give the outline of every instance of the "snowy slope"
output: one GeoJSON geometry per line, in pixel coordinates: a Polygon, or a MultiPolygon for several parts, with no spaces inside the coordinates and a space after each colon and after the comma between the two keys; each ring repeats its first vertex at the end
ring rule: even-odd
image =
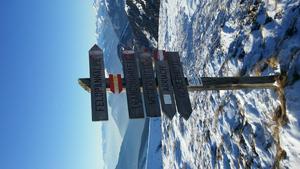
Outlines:
{"type": "Polygon", "coordinates": [[[286,72],[288,79],[280,81],[283,87],[278,91],[268,89],[254,90],[218,91],[190,92],[190,95],[194,111],[190,119],[186,121],[178,116],[171,121],[164,116],[162,118],[162,142],[163,164],[164,168],[273,168],[297,168],[300,164],[300,83],[299,79],[300,75],[300,9],[298,0],[215,0],[207,0],[203,1],[197,0],[161,0],[159,38],[158,46],[162,49],[181,52],[185,75],[192,78],[204,76],[241,76],[268,75],[286,72]]]}
{"type": "Polygon", "coordinates": [[[161,127],[161,119],[159,118],[152,118],[150,119],[149,130],[149,135],[148,148],[147,155],[146,168],[144,169],[161,169],[163,168],[162,163],[162,156],[161,152],[162,152],[161,148],[162,148],[161,140],[162,136],[161,127]]]}
{"type": "MultiPolygon", "coordinates": [[[[139,151],[141,143],[141,139],[140,137],[142,134],[143,130],[141,130],[144,126],[145,120],[141,119],[137,119],[139,120],[130,120],[128,126],[127,131],[122,142],[122,145],[120,151],[118,160],[118,164],[116,165],[115,169],[133,169],[138,168],[138,161],[139,151]]],[[[114,149],[114,146],[110,148],[114,149]]]]}
{"type": "Polygon", "coordinates": [[[136,42],[135,43],[135,47],[137,47],[137,45],[144,47],[151,48],[157,48],[158,34],[158,24],[159,14],[160,0],[153,0],[149,1],[143,0],[126,0],[126,4],[125,8],[130,24],[130,25],[133,30],[135,37],[136,42]]]}
{"type": "MultiPolygon", "coordinates": [[[[137,166],[139,151],[139,146],[144,125],[144,119],[135,121],[129,120],[126,101],[126,95],[124,92],[117,95],[110,93],[108,95],[108,102],[109,120],[105,122],[100,122],[101,133],[101,145],[100,149],[101,157],[99,160],[103,161],[101,168],[105,169],[122,168],[121,165],[125,169],[126,164],[128,164],[128,169],[133,167],[129,165],[137,166]],[[131,161],[130,165],[127,161],[131,161]]],[[[117,20],[121,20],[122,14],[118,15],[116,14],[110,17],[111,11],[114,8],[119,8],[118,3],[107,4],[109,3],[105,0],[95,0],[94,5],[97,11],[97,31],[96,29],[98,45],[103,49],[106,73],[117,74],[122,74],[122,68],[118,53],[118,46],[120,42],[120,37],[124,37],[120,33],[127,24],[122,22],[118,24],[117,20]]],[[[123,14],[125,14],[125,10],[123,9],[123,14]]]]}

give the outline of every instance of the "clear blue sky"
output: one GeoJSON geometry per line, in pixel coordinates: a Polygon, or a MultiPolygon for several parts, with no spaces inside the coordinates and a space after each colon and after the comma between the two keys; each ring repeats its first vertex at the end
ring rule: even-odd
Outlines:
{"type": "Polygon", "coordinates": [[[0,76],[1,80],[0,87],[0,169],[95,169],[100,166],[99,143],[99,123],[91,123],[90,102],[90,97],[88,93],[81,89],[77,82],[78,77],[88,77],[88,49],[96,42],[95,31],[96,14],[92,6],[92,0],[2,0],[0,4],[0,76]]]}

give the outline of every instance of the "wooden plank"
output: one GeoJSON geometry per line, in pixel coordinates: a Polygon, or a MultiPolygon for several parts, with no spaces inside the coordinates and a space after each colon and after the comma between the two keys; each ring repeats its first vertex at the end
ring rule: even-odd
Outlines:
{"type": "Polygon", "coordinates": [[[172,81],[175,97],[177,109],[180,115],[186,119],[188,119],[190,116],[193,110],[192,109],[186,82],[185,79],[182,66],[178,52],[165,52],[165,56],[169,66],[172,81]]]}
{"type": "Polygon", "coordinates": [[[142,101],[140,88],[140,84],[138,71],[136,58],[133,51],[123,51],[122,58],[124,76],[126,84],[126,90],[127,100],[128,106],[129,118],[143,118],[144,116],[143,106],[142,101]]]}
{"type": "Polygon", "coordinates": [[[154,75],[153,67],[153,63],[151,53],[144,52],[139,55],[139,65],[143,89],[143,95],[146,114],[149,117],[157,117],[161,116],[161,113],[158,99],[158,95],[156,85],[156,81],[154,75]]]}
{"type": "Polygon", "coordinates": [[[176,109],[174,99],[174,94],[171,82],[171,78],[170,77],[168,64],[166,60],[159,60],[156,56],[155,61],[155,67],[158,84],[160,99],[160,101],[163,113],[170,119],[172,119],[174,116],[176,112],[176,109]]]}
{"type": "Polygon", "coordinates": [[[96,45],[95,45],[90,49],[89,54],[90,74],[90,81],[91,95],[92,115],[92,121],[97,121],[108,120],[107,102],[105,77],[104,68],[103,53],[101,49],[96,45]]]}

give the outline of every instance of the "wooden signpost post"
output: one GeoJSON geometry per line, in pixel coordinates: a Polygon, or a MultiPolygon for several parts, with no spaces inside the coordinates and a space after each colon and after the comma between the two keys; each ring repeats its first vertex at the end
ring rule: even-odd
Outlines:
{"type": "Polygon", "coordinates": [[[161,115],[160,110],[159,101],[161,106],[162,111],[168,118],[172,119],[177,111],[183,118],[188,119],[192,113],[192,109],[189,97],[188,91],[219,90],[256,89],[254,88],[276,88],[276,82],[279,76],[247,77],[202,77],[198,80],[202,82],[195,86],[189,84],[187,78],[184,77],[182,66],[178,52],[169,52],[159,51],[154,53],[154,62],[155,68],[153,68],[153,61],[152,54],[148,52],[144,52],[137,54],[133,51],[123,51],[122,58],[124,77],[122,80],[121,75],[110,75],[109,78],[105,78],[103,56],[102,50],[95,44],[89,51],[90,65],[90,78],[80,78],[79,83],[83,88],[91,93],[92,115],[92,121],[99,121],[108,120],[107,103],[107,98],[106,94],[107,90],[116,94],[122,92],[124,87],[126,91],[129,115],[129,118],[144,118],[144,104],[147,117],[157,117],[161,115]],[[158,88],[160,101],[158,99],[157,87],[158,88]],[[143,93],[140,92],[142,88],[143,93]]]}

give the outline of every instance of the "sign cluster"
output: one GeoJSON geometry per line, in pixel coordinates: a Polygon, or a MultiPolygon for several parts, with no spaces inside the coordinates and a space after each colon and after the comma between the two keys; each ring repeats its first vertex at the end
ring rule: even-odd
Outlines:
{"type": "MultiPolygon", "coordinates": [[[[177,111],[183,118],[188,119],[192,112],[186,81],[183,72],[182,66],[178,52],[166,52],[162,51],[150,52],[135,52],[131,50],[124,50],[121,57],[123,66],[124,80],[122,80],[121,75],[109,75],[108,81],[111,92],[116,93],[122,92],[124,86],[126,90],[129,118],[130,118],[159,117],[162,111],[168,118],[172,119],[177,111]]],[[[89,51],[90,59],[90,83],[92,102],[92,120],[97,121],[108,120],[107,103],[106,93],[107,83],[105,79],[103,57],[102,50],[96,45],[89,51]]]]}

